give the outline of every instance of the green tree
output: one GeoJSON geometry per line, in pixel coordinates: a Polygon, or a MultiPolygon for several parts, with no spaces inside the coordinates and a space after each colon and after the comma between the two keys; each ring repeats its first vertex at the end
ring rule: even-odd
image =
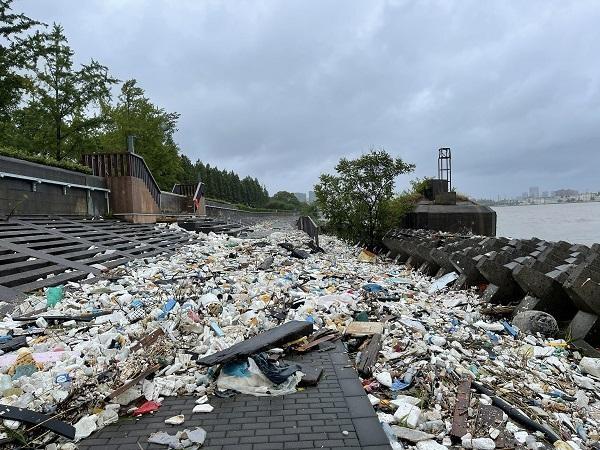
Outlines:
{"type": "Polygon", "coordinates": [[[111,99],[110,87],[117,81],[108,75],[108,69],[94,60],[78,69],[74,69],[73,60],[74,51],[69,46],[62,27],[55,23],[49,32],[40,34],[36,42],[36,50],[40,57],[32,68],[32,87],[28,105],[30,114],[37,115],[39,120],[44,126],[39,130],[33,142],[44,147],[32,150],[53,150],[56,160],[61,160],[65,155],[77,157],[76,150],[80,150],[79,145],[86,140],[84,135],[93,133],[104,124],[104,118],[99,112],[99,106],[111,99]]]}
{"type": "Polygon", "coordinates": [[[180,181],[183,183],[194,183],[198,181],[199,175],[198,171],[195,166],[191,161],[186,155],[180,155],[180,163],[182,171],[182,175],[180,181]]]}
{"type": "Polygon", "coordinates": [[[0,121],[4,122],[9,120],[11,115],[18,106],[23,93],[29,85],[28,80],[23,71],[28,68],[32,61],[36,58],[34,42],[36,36],[27,36],[25,33],[38,25],[42,24],[22,14],[12,12],[12,0],[0,0],[0,121]]]}
{"type": "Polygon", "coordinates": [[[353,240],[363,240],[372,245],[382,236],[385,231],[382,216],[383,210],[382,206],[393,196],[394,188],[394,181],[397,176],[414,171],[415,166],[404,162],[401,158],[394,158],[383,149],[374,149],[354,160],[342,158],[335,167],[337,175],[325,174],[320,175],[320,181],[315,187],[315,192],[319,208],[328,222],[328,227],[342,237],[353,240]]]}
{"type": "Polygon", "coordinates": [[[270,209],[287,210],[300,210],[301,206],[301,203],[294,194],[286,191],[279,191],[270,198],[266,205],[266,207],[270,209]]]}
{"type": "Polygon", "coordinates": [[[99,139],[101,150],[109,152],[121,152],[126,149],[127,135],[135,135],[135,152],[143,157],[157,182],[163,190],[169,190],[184,177],[182,170],[182,160],[179,156],[179,148],[174,139],[174,134],[177,130],[178,113],[170,113],[152,104],[145,94],[143,89],[138,86],[136,80],[128,80],[123,83],[116,105],[103,104],[102,110],[106,118],[106,125],[99,139]]]}

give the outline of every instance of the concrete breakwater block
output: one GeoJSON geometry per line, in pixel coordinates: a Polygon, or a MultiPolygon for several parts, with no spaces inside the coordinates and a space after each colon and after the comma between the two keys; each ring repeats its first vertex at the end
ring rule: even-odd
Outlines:
{"type": "MultiPolygon", "coordinates": [[[[600,313],[600,244],[589,246],[570,243],[565,241],[549,242],[534,238],[525,240],[477,236],[467,236],[423,230],[396,230],[387,234],[384,242],[389,248],[400,249],[407,259],[407,264],[425,274],[439,277],[454,270],[460,275],[451,288],[456,290],[480,286],[485,286],[481,299],[492,303],[517,304],[515,314],[530,311],[534,314],[538,311],[552,316],[558,324],[562,324],[562,335],[572,339],[588,353],[600,344],[598,317],[600,313]]],[[[542,314],[534,317],[546,317],[542,314]]]]}
{"type": "Polygon", "coordinates": [[[595,270],[589,263],[582,263],[573,270],[563,285],[567,293],[577,308],[584,311],[595,314],[600,314],[600,272],[595,270]]]}
{"type": "MultiPolygon", "coordinates": [[[[551,276],[538,270],[537,261],[533,260],[533,264],[519,264],[515,266],[512,272],[514,280],[518,283],[522,290],[536,298],[536,303],[529,308],[546,312],[551,314],[559,320],[571,320],[577,311],[577,309],[567,294],[560,282],[551,276]]],[[[527,295],[523,300],[528,299],[527,295]]],[[[545,267],[540,270],[546,270],[545,267]]]]}
{"type": "Polygon", "coordinates": [[[488,301],[496,303],[511,301],[515,301],[523,297],[524,294],[512,276],[512,270],[506,263],[512,256],[512,252],[504,254],[493,252],[488,256],[483,258],[477,263],[477,267],[482,275],[491,283],[490,286],[495,285],[496,287],[492,293],[484,294],[484,298],[488,301]]]}
{"type": "Polygon", "coordinates": [[[577,347],[583,350],[586,355],[596,357],[600,357],[600,352],[594,348],[600,343],[600,320],[598,315],[588,313],[583,311],[579,311],[570,323],[566,332],[566,337],[577,347]]]}
{"type": "Polygon", "coordinates": [[[477,260],[472,259],[475,257],[481,256],[478,252],[476,248],[470,247],[470,248],[454,253],[450,256],[450,260],[454,268],[461,276],[457,282],[460,280],[462,284],[454,286],[457,288],[466,288],[486,281],[485,279],[477,267],[477,260]]]}

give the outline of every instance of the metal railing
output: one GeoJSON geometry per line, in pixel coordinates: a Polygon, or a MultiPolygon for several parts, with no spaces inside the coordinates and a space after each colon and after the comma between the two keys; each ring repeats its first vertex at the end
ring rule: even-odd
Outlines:
{"type": "Polygon", "coordinates": [[[313,220],[310,216],[302,216],[298,218],[297,223],[298,229],[303,231],[307,233],[313,240],[317,247],[319,246],[319,227],[313,220]]]}
{"type": "Polygon", "coordinates": [[[171,192],[175,194],[183,196],[186,198],[186,202],[184,206],[184,209],[189,212],[195,213],[199,207],[199,203],[203,195],[202,182],[197,182],[195,183],[183,183],[174,185],[171,192]]]}
{"type": "Polygon", "coordinates": [[[185,184],[175,184],[173,187],[171,192],[175,194],[182,195],[192,198],[195,196],[199,183],[187,183],[185,184]]]}
{"type": "Polygon", "coordinates": [[[91,168],[93,175],[103,177],[128,176],[134,177],[142,180],[157,204],[160,207],[161,190],[142,157],[133,153],[107,153],[105,154],[88,154],[83,156],[83,164],[91,168]]]}

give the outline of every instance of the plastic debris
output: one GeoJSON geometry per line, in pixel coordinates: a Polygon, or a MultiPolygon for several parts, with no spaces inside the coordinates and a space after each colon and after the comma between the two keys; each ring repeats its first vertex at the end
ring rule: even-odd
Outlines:
{"type": "Polygon", "coordinates": [[[455,272],[451,272],[442,276],[434,281],[430,286],[427,292],[430,294],[432,294],[438,291],[457,279],[458,279],[458,274],[455,272]]]}
{"type": "Polygon", "coordinates": [[[53,307],[63,300],[64,296],[64,286],[56,286],[54,287],[50,287],[46,289],[46,300],[47,298],[46,305],[48,307],[53,307]]]}
{"type": "MultiPolygon", "coordinates": [[[[573,350],[568,342],[516,328],[500,316],[492,318],[481,311],[488,306],[476,290],[447,290],[451,274],[436,280],[382,256],[352,247],[335,238],[321,236],[320,244],[327,252],[308,254],[305,233],[287,229],[272,233],[267,224],[256,227],[264,232],[261,238],[240,239],[212,233],[194,235],[194,240],[169,255],[139,259],[105,273],[106,278],[87,283],[69,283],[62,288],[62,298],[50,307],[49,292],[30,296],[0,323],[0,402],[26,407],[43,417],[42,411],[60,414],[67,410],[80,439],[118,419],[119,414],[154,412],[165,396],[191,395],[197,399],[193,413],[211,413],[211,396],[232,396],[239,392],[255,395],[284,395],[295,391],[303,376],[301,369],[282,373],[279,385],[267,376],[273,366],[285,370],[288,350],[317,351],[342,338],[355,364],[363,387],[394,448],[442,449],[450,446],[451,429],[461,381],[466,377],[495,390],[491,393],[471,389],[471,398],[458,412],[471,436],[464,443],[474,448],[500,448],[510,440],[533,449],[554,439],[563,448],[588,448],[600,437],[600,363],[573,350]],[[484,405],[497,405],[497,398],[509,402],[499,422],[485,427],[476,426],[484,405]],[[519,411],[542,428],[538,430],[513,412],[519,411]],[[559,437],[543,432],[547,429],[560,431],[559,437]],[[277,245],[289,242],[290,248],[277,245]]],[[[204,429],[193,429],[172,435],[162,432],[152,434],[148,441],[179,449],[201,444],[207,438],[204,429]]],[[[4,423],[25,433],[25,421],[11,418],[4,423]]]]}
{"type": "Polygon", "coordinates": [[[89,436],[93,432],[97,429],[97,415],[89,415],[81,418],[75,425],[75,437],[74,439],[76,442],[89,436]]]}
{"type": "Polygon", "coordinates": [[[375,263],[377,259],[377,255],[365,249],[363,249],[358,256],[358,261],[363,262],[371,263],[375,263]]]}
{"type": "Polygon", "coordinates": [[[209,413],[213,411],[214,407],[209,404],[199,404],[195,406],[194,407],[192,412],[195,413],[209,413]]]}
{"type": "Polygon", "coordinates": [[[180,431],[173,435],[163,431],[152,433],[148,438],[148,442],[150,443],[167,446],[170,449],[181,449],[198,448],[204,443],[207,434],[205,430],[199,426],[193,429],[187,429],[180,431]]]}
{"type": "Polygon", "coordinates": [[[385,291],[385,288],[379,284],[375,283],[368,283],[362,286],[362,287],[366,292],[373,293],[377,293],[385,291]]]}
{"type": "Polygon", "coordinates": [[[218,337],[222,337],[225,335],[224,333],[217,323],[213,320],[214,321],[210,321],[210,325],[213,330],[218,337]]]}
{"type": "Polygon", "coordinates": [[[185,419],[184,415],[178,415],[165,419],[165,424],[174,425],[179,425],[183,423],[184,423],[185,419]]]}
{"type": "Polygon", "coordinates": [[[133,416],[137,416],[145,414],[149,414],[154,412],[158,410],[160,408],[161,404],[154,401],[147,401],[139,407],[134,410],[132,414],[133,416]]]}
{"type": "Polygon", "coordinates": [[[273,383],[260,369],[252,358],[247,358],[247,366],[243,368],[242,372],[229,370],[222,370],[217,380],[217,387],[221,390],[232,390],[246,394],[260,396],[274,396],[290,394],[296,391],[296,387],[302,378],[302,372],[296,371],[283,382],[278,384],[273,383]]]}
{"type": "Polygon", "coordinates": [[[417,425],[421,416],[421,409],[418,407],[410,403],[400,401],[396,403],[397,408],[394,414],[394,416],[399,424],[404,424],[411,428],[416,428],[417,425]]]}
{"type": "Polygon", "coordinates": [[[516,329],[510,324],[505,320],[503,320],[502,323],[503,328],[513,337],[516,337],[518,334],[518,330],[516,329]]]}
{"type": "Polygon", "coordinates": [[[274,363],[268,360],[268,359],[264,353],[260,353],[251,357],[257,365],[260,371],[273,383],[278,385],[287,381],[289,377],[296,373],[300,369],[299,366],[294,364],[290,365],[278,363],[274,363]]]}
{"type": "Polygon", "coordinates": [[[579,368],[585,373],[590,374],[596,377],[600,378],[600,358],[583,357],[579,363],[579,368]]]}

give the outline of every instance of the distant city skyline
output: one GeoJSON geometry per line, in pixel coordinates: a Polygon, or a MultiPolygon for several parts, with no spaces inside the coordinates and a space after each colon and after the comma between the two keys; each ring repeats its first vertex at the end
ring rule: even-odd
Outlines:
{"type": "Polygon", "coordinates": [[[575,189],[565,188],[552,191],[543,191],[541,196],[537,186],[531,186],[528,190],[517,196],[502,196],[498,195],[494,198],[482,198],[470,197],[476,199],[479,203],[487,205],[507,205],[530,204],[562,203],[569,202],[591,202],[600,201],[600,191],[585,191],[581,192],[575,189]]]}
{"type": "Polygon", "coordinates": [[[314,191],[310,190],[306,192],[294,192],[293,195],[301,202],[312,204],[316,199],[316,196],[314,191]]]}
{"type": "Polygon", "coordinates": [[[307,194],[302,192],[295,192],[294,195],[300,202],[305,203],[307,202],[307,194]]]}
{"type": "MultiPolygon", "coordinates": [[[[491,200],[504,199],[517,199],[534,198],[557,197],[563,197],[576,196],[582,194],[590,194],[588,193],[596,194],[600,193],[600,189],[594,190],[595,189],[580,190],[569,188],[564,188],[549,190],[546,189],[542,190],[537,186],[532,186],[525,190],[520,194],[496,194],[491,200]]],[[[486,198],[483,196],[469,195],[473,198],[486,198]]]]}

